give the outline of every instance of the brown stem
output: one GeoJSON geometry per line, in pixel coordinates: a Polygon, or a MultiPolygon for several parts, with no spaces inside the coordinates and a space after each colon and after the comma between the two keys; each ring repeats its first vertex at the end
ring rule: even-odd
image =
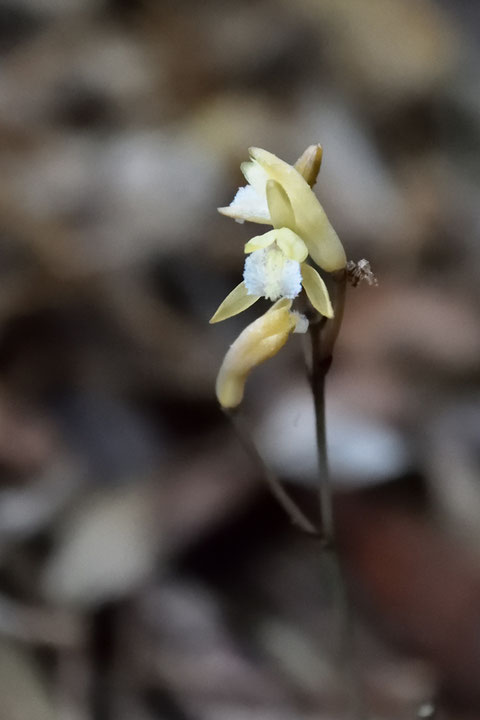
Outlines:
{"type": "Polygon", "coordinates": [[[339,657],[346,679],[346,685],[349,691],[352,717],[356,720],[362,720],[365,716],[354,651],[354,632],[352,610],[349,600],[344,574],[336,543],[332,490],[329,472],[326,433],[325,400],[325,379],[331,364],[334,345],[342,322],[346,291],[346,271],[340,271],[334,275],[335,286],[334,301],[335,314],[334,318],[325,322],[312,323],[309,330],[311,343],[311,382],[316,420],[316,433],[319,471],[318,494],[321,523],[321,531],[325,540],[330,574],[333,579],[335,598],[334,606],[338,613],[339,635],[339,657]]]}
{"type": "Polygon", "coordinates": [[[312,323],[309,328],[311,344],[311,381],[316,421],[316,433],[319,471],[319,505],[322,529],[327,544],[334,546],[335,537],[332,496],[329,474],[326,434],[325,401],[325,380],[332,361],[333,348],[342,322],[343,316],[346,292],[346,270],[341,270],[333,275],[335,283],[334,303],[335,317],[323,323],[312,323]]]}

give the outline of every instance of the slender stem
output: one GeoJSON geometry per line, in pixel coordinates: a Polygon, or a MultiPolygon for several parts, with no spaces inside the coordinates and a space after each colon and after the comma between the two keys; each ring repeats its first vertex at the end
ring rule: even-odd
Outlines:
{"type": "Polygon", "coordinates": [[[336,539],[332,492],[329,470],[326,431],[325,402],[325,379],[331,364],[333,348],[342,320],[345,299],[346,275],[343,271],[334,276],[336,282],[335,309],[335,318],[324,323],[313,323],[310,327],[311,351],[311,381],[316,421],[316,433],[319,471],[318,494],[322,533],[325,539],[325,546],[334,588],[335,602],[334,606],[338,613],[339,633],[339,658],[345,674],[347,688],[349,692],[352,717],[358,720],[365,718],[365,714],[354,652],[354,632],[352,608],[350,604],[343,570],[336,543],[336,539]]]}
{"type": "Polygon", "coordinates": [[[314,401],[319,479],[318,489],[321,529],[327,545],[333,547],[335,539],[332,493],[329,471],[326,437],[325,394],[325,379],[329,364],[322,360],[319,356],[320,331],[315,328],[311,330],[312,350],[312,389],[314,401]]]}
{"type": "Polygon", "coordinates": [[[346,271],[342,270],[333,275],[335,283],[334,305],[335,311],[334,318],[325,322],[312,323],[309,330],[311,345],[311,381],[315,412],[319,478],[318,492],[319,498],[319,507],[323,533],[328,545],[335,546],[335,533],[332,494],[328,462],[326,431],[325,400],[325,380],[332,361],[333,348],[342,322],[345,302],[347,276],[346,271]]]}
{"type": "Polygon", "coordinates": [[[233,411],[223,410],[230,420],[238,436],[247,452],[262,471],[261,474],[262,478],[266,483],[270,491],[289,517],[292,523],[307,534],[315,536],[321,535],[316,527],[303,512],[283,487],[279,480],[268,465],[266,464],[253,439],[252,435],[244,425],[239,416],[233,411]]]}

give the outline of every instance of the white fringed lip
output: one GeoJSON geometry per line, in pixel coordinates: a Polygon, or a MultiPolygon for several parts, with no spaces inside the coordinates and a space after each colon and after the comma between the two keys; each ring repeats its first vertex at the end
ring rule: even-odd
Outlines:
{"type": "Polygon", "coordinates": [[[244,281],[249,294],[262,296],[273,301],[281,297],[292,299],[298,296],[302,288],[302,277],[300,265],[297,261],[289,259],[275,244],[268,247],[254,251],[246,258],[244,270],[244,281]]]}

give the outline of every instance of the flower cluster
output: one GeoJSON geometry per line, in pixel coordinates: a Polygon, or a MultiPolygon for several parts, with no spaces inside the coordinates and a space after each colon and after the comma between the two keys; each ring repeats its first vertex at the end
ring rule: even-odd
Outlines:
{"type": "Polygon", "coordinates": [[[310,186],[315,180],[321,154],[321,146],[311,146],[293,167],[272,154],[259,148],[250,148],[251,159],[240,166],[248,184],[240,188],[229,207],[219,208],[219,212],[240,222],[246,221],[270,225],[274,228],[252,238],[245,245],[246,257],[242,282],[226,297],[210,321],[216,323],[242,312],[263,297],[275,303],[270,310],[244,330],[228,352],[217,379],[217,397],[223,407],[235,407],[241,402],[245,380],[251,369],[278,352],[292,332],[305,332],[308,326],[305,318],[291,310],[292,301],[304,290],[313,308],[325,317],[333,318],[333,311],[326,285],[317,270],[306,261],[310,259],[325,272],[334,272],[345,267],[346,257],[342,244],[310,186]]]}

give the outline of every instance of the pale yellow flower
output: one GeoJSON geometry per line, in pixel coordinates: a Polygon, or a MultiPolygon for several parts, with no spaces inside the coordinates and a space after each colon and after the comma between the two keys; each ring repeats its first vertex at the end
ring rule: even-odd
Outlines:
{"type": "Polygon", "coordinates": [[[216,392],[219,403],[225,408],[235,408],[240,404],[243,398],[245,384],[251,370],[276,354],[284,345],[292,332],[305,332],[308,326],[306,319],[297,313],[291,312],[292,301],[282,298],[270,308],[267,312],[245,328],[232,345],[225,356],[216,381],[216,392]]]}
{"type": "Polygon", "coordinates": [[[240,188],[230,206],[226,208],[219,208],[220,212],[241,222],[245,220],[272,225],[274,229],[251,239],[245,246],[245,252],[250,255],[245,262],[244,279],[226,298],[215,313],[210,322],[219,322],[243,311],[262,297],[275,301],[280,298],[293,299],[299,295],[303,286],[311,303],[320,314],[332,318],[333,312],[326,286],[317,271],[305,262],[309,254],[323,270],[333,271],[344,267],[346,260],[343,248],[324,211],[307,182],[296,169],[265,150],[250,148],[252,160],[242,164],[242,171],[249,183],[246,187],[240,188]]]}

